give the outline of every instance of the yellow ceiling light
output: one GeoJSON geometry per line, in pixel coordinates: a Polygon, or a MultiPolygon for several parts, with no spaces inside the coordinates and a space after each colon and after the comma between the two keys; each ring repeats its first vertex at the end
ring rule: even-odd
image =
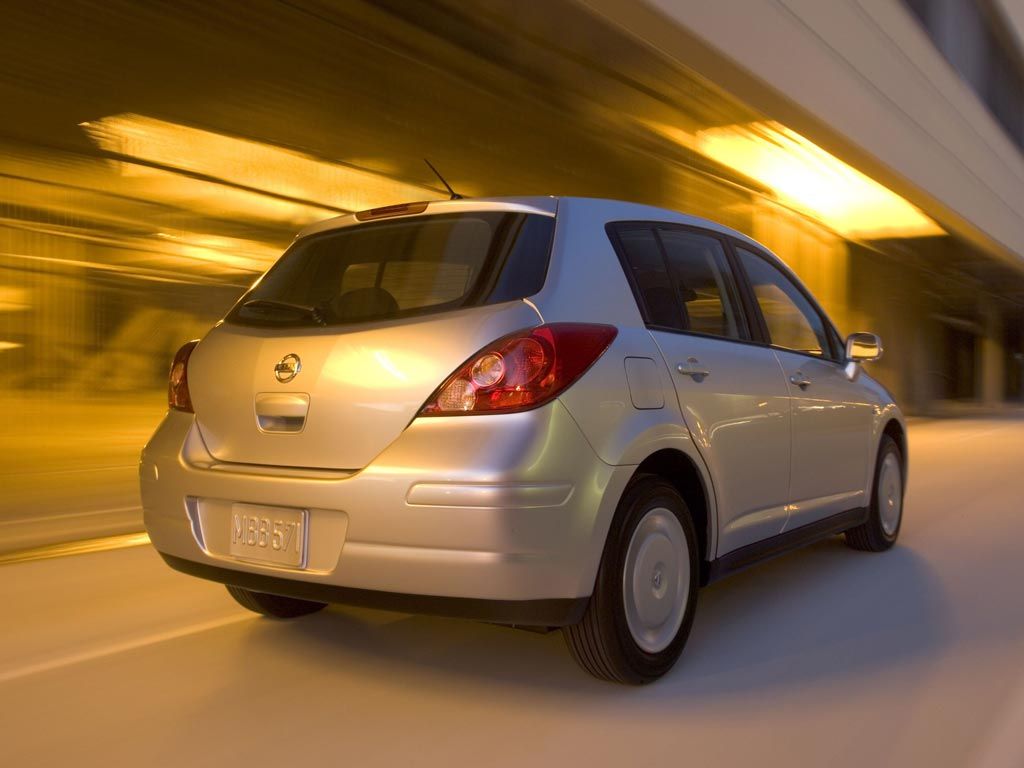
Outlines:
{"type": "Polygon", "coordinates": [[[936,223],[908,201],[827,152],[802,136],[775,122],[754,123],[710,128],[696,132],[695,150],[771,188],[781,202],[816,218],[845,236],[867,238],[939,235],[945,233],[936,223]]]}
{"type": "Polygon", "coordinates": [[[24,311],[32,308],[32,303],[29,292],[26,288],[4,285],[0,285],[0,312],[24,311]]]}
{"type": "Polygon", "coordinates": [[[639,123],[644,127],[681,146],[696,150],[697,148],[697,141],[696,134],[673,125],[653,120],[639,119],[639,123]]]}
{"type": "Polygon", "coordinates": [[[243,223],[266,223],[281,226],[283,235],[289,236],[306,224],[337,215],[337,211],[220,183],[215,183],[176,171],[128,162],[110,164],[58,155],[35,154],[7,148],[0,143],[0,170],[17,178],[5,181],[9,197],[29,206],[116,225],[137,226],[141,221],[166,220],[168,216],[185,221],[215,217],[243,223]],[[177,211],[160,211],[159,206],[170,206],[177,211]],[[118,173],[110,173],[112,165],[118,173]]]}
{"type": "Polygon", "coordinates": [[[158,201],[205,216],[211,216],[242,221],[262,221],[287,225],[294,228],[338,215],[337,211],[238,188],[181,175],[176,172],[124,163],[124,167],[132,169],[124,182],[133,194],[150,201],[158,201]]]}
{"type": "MultiPolygon", "coordinates": [[[[438,193],[428,187],[406,183],[375,172],[342,164],[325,162],[305,154],[266,144],[138,115],[126,113],[80,124],[90,137],[105,150],[171,169],[202,175],[211,178],[210,185],[220,181],[319,205],[353,211],[404,202],[438,198],[438,193]]],[[[125,176],[149,177],[160,170],[126,162],[122,171],[125,176]]],[[[300,213],[316,214],[316,209],[300,213]]],[[[274,202],[290,204],[277,198],[274,202]]]]}

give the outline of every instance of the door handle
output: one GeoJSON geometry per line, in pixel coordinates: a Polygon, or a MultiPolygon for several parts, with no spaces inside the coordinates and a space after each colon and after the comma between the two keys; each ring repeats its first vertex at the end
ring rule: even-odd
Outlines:
{"type": "Polygon", "coordinates": [[[799,371],[789,377],[790,383],[799,387],[803,390],[807,388],[812,382],[803,373],[799,371]]]}
{"type": "Polygon", "coordinates": [[[698,358],[693,357],[689,357],[686,362],[678,364],[676,368],[677,372],[683,375],[691,377],[696,382],[700,382],[710,375],[710,371],[706,368],[700,366],[698,358]]]}

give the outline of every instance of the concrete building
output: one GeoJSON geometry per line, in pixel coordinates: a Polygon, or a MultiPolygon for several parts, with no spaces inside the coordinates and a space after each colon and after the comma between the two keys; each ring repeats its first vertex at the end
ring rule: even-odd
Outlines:
{"type": "MultiPolygon", "coordinates": [[[[1018,26],[1024,16],[1019,3],[978,0],[832,0],[720,0],[716,2],[587,0],[589,8],[661,54],[716,84],[742,103],[792,130],[892,190],[937,223],[942,230],[923,233],[847,232],[842,243],[820,244],[815,255],[805,255],[805,242],[754,224],[752,234],[770,244],[823,295],[844,330],[854,326],[877,329],[889,344],[881,374],[912,410],[934,410],[947,400],[970,400],[990,405],[1021,399],[1022,274],[1024,270],[1024,79],[1018,26]]],[[[838,224],[797,203],[803,212],[837,230],[838,224]]]]}

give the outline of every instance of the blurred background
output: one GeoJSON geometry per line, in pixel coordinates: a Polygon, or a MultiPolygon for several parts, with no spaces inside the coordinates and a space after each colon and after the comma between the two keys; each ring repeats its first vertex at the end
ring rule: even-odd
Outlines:
{"type": "Polygon", "coordinates": [[[167,365],[176,348],[214,323],[307,222],[375,206],[446,196],[421,159],[428,157],[463,196],[542,194],[612,197],[658,205],[722,221],[765,243],[797,271],[845,333],[862,330],[880,333],[887,353],[872,369],[912,415],[1005,411],[1024,401],[1024,107],[1023,10],[1018,0],[878,0],[765,2],[658,0],[432,1],[252,0],[241,5],[194,0],[0,3],[0,458],[0,552],[141,529],[135,476],[138,453],[165,410],[167,365]]]}

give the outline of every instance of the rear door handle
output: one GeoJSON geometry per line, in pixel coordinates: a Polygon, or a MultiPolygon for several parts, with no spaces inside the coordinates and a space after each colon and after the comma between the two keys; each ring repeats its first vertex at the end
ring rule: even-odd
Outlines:
{"type": "Polygon", "coordinates": [[[789,377],[790,383],[799,387],[803,390],[807,388],[812,382],[803,373],[799,371],[789,377]]]}
{"type": "Polygon", "coordinates": [[[700,382],[710,375],[710,371],[707,368],[700,366],[698,358],[693,357],[689,357],[686,362],[678,364],[676,368],[677,372],[683,375],[691,377],[696,382],[700,382]]]}

